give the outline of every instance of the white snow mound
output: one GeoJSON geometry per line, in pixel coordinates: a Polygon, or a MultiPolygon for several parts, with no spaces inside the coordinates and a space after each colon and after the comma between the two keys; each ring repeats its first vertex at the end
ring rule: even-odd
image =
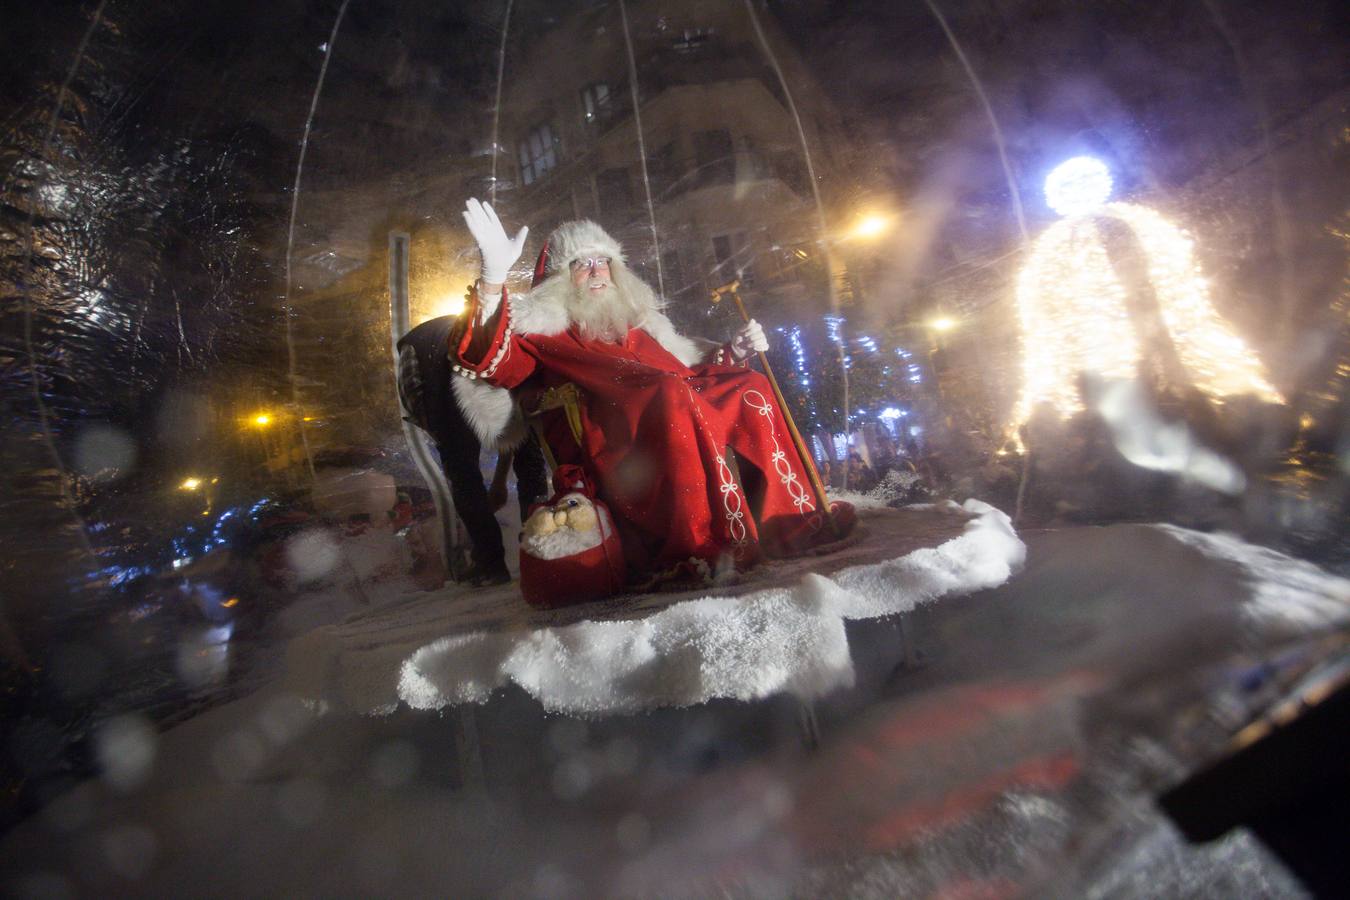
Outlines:
{"type": "Polygon", "coordinates": [[[1268,548],[1250,544],[1233,535],[1195,532],[1175,525],[1154,525],[1185,545],[1192,547],[1234,572],[1239,582],[1248,592],[1241,606],[1242,613],[1252,624],[1267,629],[1280,629],[1293,634],[1350,620],[1350,580],[1324,571],[1312,563],[1292,558],[1268,548]]]}
{"type": "Polygon", "coordinates": [[[753,700],[784,691],[809,700],[853,683],[854,674],[843,620],[889,616],[950,594],[966,593],[1003,584],[1024,561],[1025,549],[1004,513],[980,501],[971,501],[943,506],[974,515],[960,536],[934,549],[920,550],[899,559],[841,570],[831,578],[811,574],[793,589],[776,588],[734,597],[712,596],[679,603],[637,621],[587,622],[523,632],[476,632],[446,637],[421,647],[401,664],[398,697],[414,709],[433,709],[464,702],[485,702],[495,689],[514,681],[552,711],[591,715],[697,704],[716,698],[753,700]]]}

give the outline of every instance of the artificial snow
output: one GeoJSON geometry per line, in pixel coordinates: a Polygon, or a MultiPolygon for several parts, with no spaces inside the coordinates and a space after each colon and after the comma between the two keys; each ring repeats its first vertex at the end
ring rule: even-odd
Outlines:
{"type": "Polygon", "coordinates": [[[938,545],[877,563],[842,568],[828,577],[804,570],[797,583],[728,596],[709,595],[677,602],[643,618],[619,621],[583,621],[561,626],[508,630],[486,628],[422,641],[407,652],[412,635],[400,633],[384,647],[363,642],[358,658],[334,659],[334,632],[325,629],[293,642],[288,660],[295,685],[308,685],[310,694],[332,689],[335,674],[344,703],[366,712],[388,711],[397,700],[414,709],[437,709],[457,703],[486,703],[494,691],[514,682],[551,711],[595,715],[701,704],[715,698],[753,700],[784,692],[807,700],[853,684],[854,674],[844,621],[894,615],[935,599],[1001,585],[1022,563],[1026,552],[1005,514],[980,500],[916,508],[959,535],[938,545]]]}
{"type": "MultiPolygon", "coordinates": [[[[1001,585],[1024,564],[1025,549],[1004,513],[980,501],[908,507],[906,511],[962,523],[953,538],[882,561],[817,574],[827,560],[804,563],[796,582],[680,600],[646,615],[619,620],[586,620],[542,627],[499,624],[511,618],[499,616],[490,624],[449,633],[445,620],[429,621],[424,608],[431,595],[408,595],[387,607],[354,617],[349,632],[340,625],[316,630],[292,642],[287,659],[292,688],[313,699],[327,699],[361,712],[384,715],[401,705],[428,711],[462,703],[487,703],[495,691],[515,683],[550,711],[590,716],[699,705],[717,698],[751,701],[783,692],[809,701],[853,684],[855,676],[844,621],[897,615],[932,601],[1001,585]]],[[[1115,526],[1107,550],[1154,555],[1167,546],[1195,551],[1204,566],[1241,598],[1240,617],[1294,632],[1336,620],[1350,608],[1350,582],[1231,536],[1198,533],[1170,525],[1115,526]]],[[[479,618],[492,619],[491,608],[512,605],[510,594],[483,600],[479,618]]],[[[864,522],[889,511],[864,504],[859,512],[864,522]]],[[[1101,540],[1089,530],[1082,537],[1090,542],[1101,540]]]]}
{"type": "Polygon", "coordinates": [[[1294,559],[1269,548],[1252,545],[1232,535],[1202,533],[1171,525],[1157,525],[1159,529],[1181,543],[1198,550],[1215,563],[1230,570],[1242,587],[1242,595],[1247,598],[1242,607],[1243,614],[1250,622],[1266,631],[1282,630],[1291,634],[1350,618],[1350,580],[1326,572],[1310,562],[1294,559]]]}
{"type": "Polygon", "coordinates": [[[493,690],[515,681],[551,711],[584,714],[627,712],[662,706],[692,706],[720,697],[754,701],[782,691],[808,700],[852,684],[854,673],[843,621],[894,615],[943,596],[1001,585],[1024,560],[1025,551],[1005,513],[972,499],[961,507],[950,503],[940,511],[973,515],[959,538],[882,563],[842,569],[831,577],[808,573],[795,588],[767,590],[739,596],[710,596],[677,604],[637,621],[588,622],[521,633],[478,632],[444,638],[419,649],[401,666],[398,697],[413,709],[434,709],[461,702],[486,702],[493,690]]]}
{"type": "Polygon", "coordinates": [[[803,696],[817,696],[851,683],[853,672],[841,616],[833,612],[826,593],[809,584],[797,591],[773,590],[738,598],[706,598],[680,603],[640,621],[589,622],[522,633],[481,632],[441,639],[417,651],[401,668],[398,697],[414,709],[433,709],[460,702],[486,702],[493,690],[513,680],[552,711],[586,714],[631,712],[650,707],[694,705],[720,696],[751,701],[784,690],[803,696]]]}

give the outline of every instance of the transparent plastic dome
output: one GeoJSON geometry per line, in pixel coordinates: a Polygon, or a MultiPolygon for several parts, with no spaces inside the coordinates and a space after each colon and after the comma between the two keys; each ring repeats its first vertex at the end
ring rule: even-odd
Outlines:
{"type": "Polygon", "coordinates": [[[1303,896],[1344,883],[1332,823],[1344,751],[1350,560],[1350,82],[1341,5],[772,0],[540,0],[116,3],[10,5],[0,40],[0,397],[0,649],[4,663],[0,880],[6,895],[893,896],[1303,896]],[[470,199],[490,204],[516,254],[498,272],[463,213],[470,199]],[[615,291],[652,301],[602,335],[581,312],[615,291]],[[565,339],[591,354],[570,379],[555,377],[565,339]],[[575,219],[596,225],[574,244],[543,241],[575,219]],[[671,567],[663,549],[682,539],[698,551],[671,567]],[[616,408],[631,408],[636,437],[614,430],[616,408]],[[602,357],[616,374],[588,384],[602,357]]]}

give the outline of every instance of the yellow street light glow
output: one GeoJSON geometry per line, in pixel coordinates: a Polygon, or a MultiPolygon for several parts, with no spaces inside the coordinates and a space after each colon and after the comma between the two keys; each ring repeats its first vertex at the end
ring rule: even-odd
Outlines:
{"type": "Polygon", "coordinates": [[[188,477],[180,484],[180,489],[190,491],[198,489],[201,484],[201,479],[194,477],[188,477]]]}
{"type": "Polygon", "coordinates": [[[932,329],[941,332],[946,332],[956,327],[956,320],[948,317],[941,317],[931,321],[929,324],[932,329]]]}
{"type": "Polygon", "coordinates": [[[259,413],[253,417],[252,422],[259,427],[265,427],[272,422],[272,417],[266,413],[259,413]]]}
{"type": "Polygon", "coordinates": [[[875,237],[883,233],[889,227],[889,218],[878,214],[870,214],[863,217],[854,227],[851,233],[853,237],[863,239],[875,237]]]}
{"type": "Polygon", "coordinates": [[[1284,399],[1269,382],[1259,359],[1213,306],[1209,285],[1195,258],[1193,238],[1152,209],[1115,201],[1084,215],[1073,215],[1054,224],[1037,240],[1017,281],[1016,294],[1022,328],[1024,385],[1013,415],[1013,429],[1026,423],[1036,405],[1048,404],[1064,417],[1083,409],[1077,381],[1081,372],[1094,373],[1109,379],[1137,378],[1142,344],[1129,311],[1126,288],[1115,272],[1096,219],[1110,217],[1128,225],[1145,257],[1147,277],[1157,298],[1163,324],[1187,378],[1216,405],[1231,396],[1250,394],[1270,403],[1284,403],[1284,399]]]}
{"type": "Polygon", "coordinates": [[[461,294],[452,293],[445,296],[435,305],[433,317],[437,317],[449,315],[456,316],[462,313],[465,307],[465,297],[461,294]]]}

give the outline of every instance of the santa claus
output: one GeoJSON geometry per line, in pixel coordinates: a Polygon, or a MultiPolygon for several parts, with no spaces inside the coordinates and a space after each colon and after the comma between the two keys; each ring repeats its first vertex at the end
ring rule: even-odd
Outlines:
{"type": "MultiPolygon", "coordinates": [[[[536,268],[536,284],[528,294],[509,296],[502,283],[523,249],[528,228],[509,238],[491,207],[470,199],[464,216],[482,254],[483,271],[450,349],[456,372],[475,384],[485,402],[494,399],[488,386],[513,391],[525,411],[537,414],[545,441],[559,464],[581,465],[614,517],[633,581],[704,576],[752,565],[762,555],[789,556],[834,538],[852,524],[851,510],[839,510],[834,529],[829,528],[766,377],[745,365],[752,352],[768,349],[762,328],[752,320],[724,345],[697,342],[676,332],[652,289],[627,269],[620,244],[590,220],[564,223],[549,236],[536,268]]],[[[471,423],[487,420],[488,402],[481,417],[468,408],[471,423]]]]}

